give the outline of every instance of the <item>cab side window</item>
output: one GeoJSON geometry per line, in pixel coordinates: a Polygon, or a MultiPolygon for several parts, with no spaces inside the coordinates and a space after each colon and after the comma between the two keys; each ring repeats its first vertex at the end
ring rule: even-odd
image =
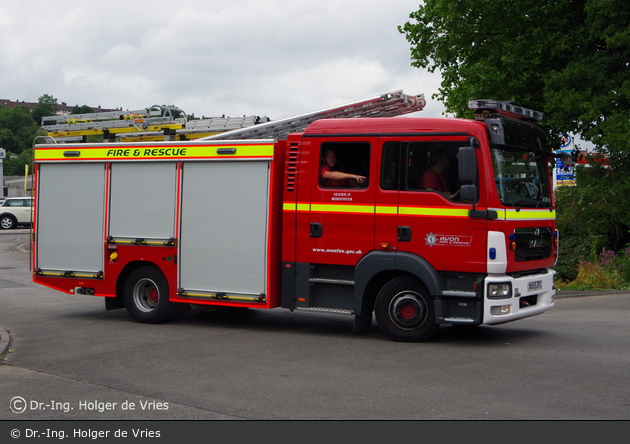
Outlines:
{"type": "Polygon", "coordinates": [[[320,160],[319,183],[322,188],[345,188],[349,187],[360,188],[367,188],[369,182],[370,160],[370,151],[371,147],[368,142],[323,142],[320,148],[320,160]]]}
{"type": "Polygon", "coordinates": [[[460,185],[458,176],[457,155],[458,150],[464,142],[386,142],[383,146],[381,170],[381,188],[385,190],[393,190],[427,192],[438,192],[450,199],[456,198],[460,185]]]}

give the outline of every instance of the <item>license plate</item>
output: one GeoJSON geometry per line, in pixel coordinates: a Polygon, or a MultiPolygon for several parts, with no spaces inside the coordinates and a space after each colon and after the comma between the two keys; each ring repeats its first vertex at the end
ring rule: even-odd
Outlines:
{"type": "Polygon", "coordinates": [[[533,291],[542,290],[543,286],[543,284],[542,280],[537,280],[539,281],[533,281],[528,283],[528,290],[529,292],[533,291]]]}

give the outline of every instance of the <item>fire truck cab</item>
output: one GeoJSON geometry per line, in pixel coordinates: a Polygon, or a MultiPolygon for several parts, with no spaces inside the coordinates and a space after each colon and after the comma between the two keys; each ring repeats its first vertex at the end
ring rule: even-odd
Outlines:
{"type": "Polygon", "coordinates": [[[283,253],[283,307],[328,307],[350,311],[357,316],[357,326],[370,324],[373,310],[379,326],[396,340],[428,338],[439,324],[498,324],[545,312],[553,306],[554,271],[549,269],[556,259],[557,249],[554,206],[548,168],[550,152],[542,130],[532,124],[510,118],[498,117],[479,121],[425,118],[320,120],[309,126],[303,134],[289,136],[287,168],[296,168],[297,175],[284,190],[283,253]],[[322,180],[320,166],[327,151],[333,150],[344,170],[367,177],[364,183],[348,182],[331,185],[322,180]],[[435,175],[444,177],[443,189],[435,188],[435,175]],[[292,155],[292,146],[299,150],[292,155]]]}

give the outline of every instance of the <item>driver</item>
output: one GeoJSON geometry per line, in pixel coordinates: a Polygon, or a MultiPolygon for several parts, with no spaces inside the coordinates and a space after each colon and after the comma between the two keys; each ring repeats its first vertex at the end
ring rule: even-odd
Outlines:
{"type": "Polygon", "coordinates": [[[431,153],[430,160],[432,167],[422,175],[420,187],[422,189],[438,191],[448,198],[453,198],[458,195],[459,190],[452,194],[448,188],[448,179],[444,171],[448,168],[450,160],[448,153],[444,152],[436,152],[431,153]]]}

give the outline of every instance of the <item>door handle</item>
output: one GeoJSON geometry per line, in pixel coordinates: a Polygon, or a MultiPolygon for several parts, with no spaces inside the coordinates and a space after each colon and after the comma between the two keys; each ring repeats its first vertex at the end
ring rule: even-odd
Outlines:
{"type": "Polygon", "coordinates": [[[314,222],[310,223],[310,237],[318,238],[322,237],[323,233],[323,228],[321,223],[312,223],[314,222]]]}
{"type": "Polygon", "coordinates": [[[398,226],[398,241],[403,242],[407,242],[411,241],[412,236],[412,232],[411,227],[405,226],[398,226]]]}

